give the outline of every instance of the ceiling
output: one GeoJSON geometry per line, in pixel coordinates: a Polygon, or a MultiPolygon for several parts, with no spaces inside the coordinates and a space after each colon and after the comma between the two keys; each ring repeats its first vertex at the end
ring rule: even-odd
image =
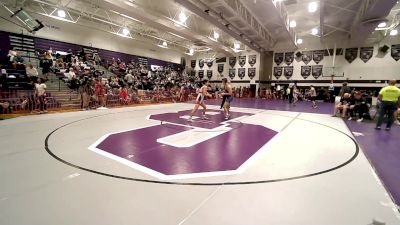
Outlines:
{"type": "Polygon", "coordinates": [[[308,12],[308,4],[313,0],[3,0],[4,5],[13,11],[21,7],[30,12],[50,16],[57,17],[57,9],[63,9],[69,14],[66,18],[80,24],[91,25],[93,28],[122,35],[123,28],[127,28],[130,32],[127,37],[156,45],[162,45],[163,40],[168,43],[168,48],[184,53],[193,48],[196,53],[205,53],[210,55],[221,54],[230,55],[236,52],[232,49],[235,43],[241,43],[240,50],[254,50],[259,52],[270,51],[279,49],[294,50],[308,43],[320,42],[326,45],[341,44],[372,44],[377,43],[389,35],[390,30],[395,29],[400,23],[400,5],[394,0],[315,0],[318,6],[316,11],[312,13],[308,12]],[[387,21],[387,27],[379,31],[375,31],[376,27],[383,19],[387,21]],[[180,22],[179,16],[182,11],[187,18],[186,22],[180,22]],[[296,20],[297,26],[293,28],[289,27],[289,21],[296,20]],[[220,36],[217,41],[210,39],[216,31],[220,36]],[[318,28],[318,34],[311,35],[312,28],[318,28]],[[303,44],[295,43],[300,38],[304,40],[303,44]]]}

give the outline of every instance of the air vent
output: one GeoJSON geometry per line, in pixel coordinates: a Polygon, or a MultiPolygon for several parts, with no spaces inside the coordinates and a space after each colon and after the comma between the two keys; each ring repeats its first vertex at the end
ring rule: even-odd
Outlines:
{"type": "Polygon", "coordinates": [[[286,0],[284,1],[283,2],[285,6],[296,4],[297,4],[297,0],[286,0]]]}

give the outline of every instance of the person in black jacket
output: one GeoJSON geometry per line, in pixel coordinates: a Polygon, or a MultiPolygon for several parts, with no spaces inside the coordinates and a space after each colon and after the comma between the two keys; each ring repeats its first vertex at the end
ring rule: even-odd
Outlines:
{"type": "Polygon", "coordinates": [[[358,117],[357,122],[362,122],[364,118],[368,113],[369,115],[369,108],[366,102],[366,99],[363,97],[361,92],[355,92],[353,96],[350,98],[349,105],[349,112],[350,116],[348,119],[348,120],[352,120],[358,113],[358,117]]]}

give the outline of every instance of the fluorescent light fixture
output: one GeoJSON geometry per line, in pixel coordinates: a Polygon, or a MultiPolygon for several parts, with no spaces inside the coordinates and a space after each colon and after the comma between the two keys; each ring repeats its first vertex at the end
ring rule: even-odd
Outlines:
{"type": "Polygon", "coordinates": [[[303,43],[303,39],[299,38],[298,40],[297,38],[297,44],[302,44],[303,43]]]}
{"type": "Polygon", "coordinates": [[[312,36],[313,35],[317,35],[319,31],[318,30],[317,28],[313,28],[311,31],[312,36]]]}
{"type": "Polygon", "coordinates": [[[317,11],[318,6],[317,2],[312,2],[310,3],[309,3],[308,7],[308,11],[311,13],[313,13],[317,11]]]}
{"type": "Polygon", "coordinates": [[[213,38],[217,40],[220,36],[219,33],[218,33],[214,31],[213,36],[213,38]]]}
{"type": "Polygon", "coordinates": [[[381,28],[386,27],[387,23],[386,22],[382,22],[378,24],[378,27],[381,28]]]}
{"type": "Polygon", "coordinates": [[[233,44],[233,48],[230,48],[236,53],[243,51],[244,50],[239,48],[241,47],[240,43],[236,42],[233,44]]]}
{"type": "Polygon", "coordinates": [[[166,41],[159,42],[162,43],[157,45],[157,46],[163,48],[168,48],[168,45],[166,41]]]}
{"type": "Polygon", "coordinates": [[[187,53],[186,51],[185,54],[192,56],[193,56],[194,52],[194,49],[192,48],[190,48],[187,53]]]}
{"type": "Polygon", "coordinates": [[[57,12],[58,17],[65,18],[66,16],[66,14],[64,10],[61,9],[60,8],[57,12]]]}
{"type": "Polygon", "coordinates": [[[130,33],[129,29],[125,27],[125,28],[122,29],[122,34],[126,36],[130,33]]]}
{"type": "Polygon", "coordinates": [[[291,22],[290,20],[289,27],[294,28],[298,25],[297,24],[295,20],[292,20],[291,22]]]}
{"type": "Polygon", "coordinates": [[[188,18],[183,11],[181,11],[178,17],[180,22],[183,23],[185,23],[188,18]]]}
{"type": "Polygon", "coordinates": [[[240,47],[240,43],[234,43],[234,49],[239,49],[240,47]]]}
{"type": "Polygon", "coordinates": [[[398,34],[398,30],[396,29],[392,30],[390,32],[391,37],[392,36],[396,36],[398,34]]]}

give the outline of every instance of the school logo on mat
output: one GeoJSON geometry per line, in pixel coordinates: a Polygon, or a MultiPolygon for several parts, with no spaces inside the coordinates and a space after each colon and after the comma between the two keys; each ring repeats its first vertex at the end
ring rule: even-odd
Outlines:
{"type": "MultiPolygon", "coordinates": [[[[154,125],[150,125],[146,127],[123,131],[105,135],[89,147],[90,150],[122,163],[128,166],[163,180],[208,176],[236,174],[242,172],[251,163],[249,159],[277,134],[277,132],[261,125],[250,124],[224,120],[223,112],[216,110],[209,110],[207,114],[208,120],[203,120],[198,117],[194,117],[194,121],[189,123],[186,116],[191,111],[183,111],[159,114],[149,116],[149,120],[162,121],[154,125]]],[[[251,116],[254,114],[231,111],[231,119],[251,116]]]]}

